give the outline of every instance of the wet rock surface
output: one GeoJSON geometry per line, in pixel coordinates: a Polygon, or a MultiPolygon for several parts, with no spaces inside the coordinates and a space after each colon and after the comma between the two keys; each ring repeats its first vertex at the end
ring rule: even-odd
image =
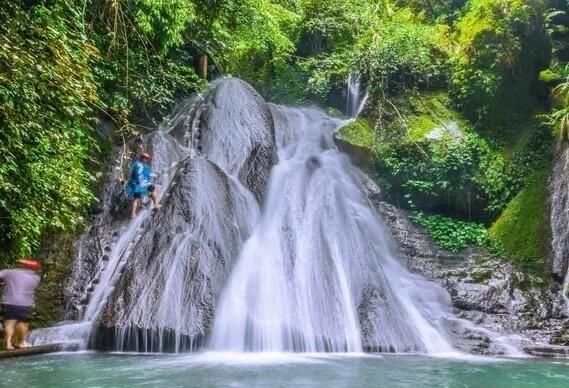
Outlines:
{"type": "Polygon", "coordinates": [[[75,244],[75,260],[72,267],[72,273],[70,280],[65,289],[65,319],[72,320],[78,320],[82,318],[82,313],[88,301],[89,295],[88,291],[97,280],[104,262],[103,258],[106,247],[115,239],[114,235],[118,234],[126,217],[126,205],[122,196],[123,187],[121,180],[120,160],[123,150],[117,146],[113,151],[110,157],[109,167],[103,178],[103,184],[99,198],[99,204],[94,210],[88,227],[75,244]]]}
{"type": "Polygon", "coordinates": [[[237,201],[232,183],[218,167],[202,157],[185,161],[171,188],[169,197],[164,203],[162,209],[148,220],[120,279],[100,316],[98,323],[100,327],[94,342],[96,347],[108,348],[109,342],[114,342],[114,349],[141,351],[159,351],[166,347],[176,347],[172,342],[186,342],[180,338],[197,339],[204,336],[211,327],[217,299],[233,263],[226,260],[236,257],[244,238],[238,226],[239,211],[236,206],[237,201]],[[145,343],[131,340],[137,330],[148,330],[152,333],[142,335],[151,339],[145,343]],[[207,189],[196,185],[197,181],[208,185],[207,189]],[[177,334],[157,335],[151,331],[177,334]],[[113,334],[113,341],[108,341],[105,337],[113,334]],[[209,197],[204,206],[203,194],[209,197]],[[111,334],[105,328],[119,331],[111,334]]]}
{"type": "Polygon", "coordinates": [[[559,152],[554,166],[553,173],[550,184],[551,202],[551,215],[552,245],[552,264],[551,269],[552,273],[559,281],[563,281],[567,274],[569,265],[569,227],[568,229],[569,221],[569,174],[567,168],[569,160],[569,148],[566,147],[559,152]]]}
{"type": "Polygon", "coordinates": [[[160,126],[159,130],[146,135],[143,141],[116,148],[110,158],[108,172],[104,175],[99,205],[94,212],[88,228],[76,244],[76,257],[70,282],[66,289],[66,320],[78,321],[94,311],[91,301],[100,295],[101,285],[109,289],[111,295],[102,297],[101,310],[91,344],[99,349],[149,351],[179,351],[198,346],[211,327],[219,293],[238,251],[250,232],[251,214],[255,212],[264,196],[271,168],[277,160],[273,118],[268,104],[246,83],[238,79],[226,78],[214,83],[205,95],[196,95],[182,102],[160,126]],[[152,168],[159,176],[158,192],[165,194],[161,200],[163,207],[157,214],[145,220],[138,231],[126,241],[122,238],[130,227],[129,204],[123,193],[123,179],[128,166],[124,153],[138,148],[149,149],[153,155],[152,168]],[[105,272],[112,271],[110,284],[100,285],[100,279],[105,272]],[[121,253],[118,262],[112,258],[121,253]]]}
{"type": "MultiPolygon", "coordinates": [[[[100,349],[147,351],[185,351],[200,345],[213,327],[213,317],[221,291],[243,244],[252,229],[251,220],[264,196],[271,168],[277,162],[273,120],[268,104],[247,84],[241,80],[229,78],[216,82],[207,95],[194,97],[180,104],[160,129],[187,151],[187,155],[177,156],[177,160],[182,160],[163,200],[163,208],[144,223],[123,264],[119,264],[120,277],[99,318],[92,345],[100,349]]],[[[162,146],[157,152],[174,153],[162,146]]]]}
{"type": "Polygon", "coordinates": [[[569,359],[569,347],[565,346],[541,345],[542,346],[536,345],[538,346],[528,346],[524,348],[525,352],[534,356],[540,357],[551,358],[558,358],[569,359]]]}
{"type": "Polygon", "coordinates": [[[480,327],[482,331],[476,330],[457,323],[450,325],[455,345],[459,348],[480,354],[498,354],[502,351],[492,344],[491,336],[483,333],[484,329],[513,338],[520,334],[519,344],[529,349],[536,344],[569,344],[565,342],[569,328],[567,310],[561,291],[561,285],[554,283],[542,287],[532,286],[529,277],[510,263],[494,258],[484,250],[470,248],[458,253],[452,253],[438,248],[423,229],[413,224],[408,218],[406,212],[382,201],[379,188],[365,176],[363,180],[370,200],[389,228],[398,247],[401,256],[410,270],[440,284],[449,292],[457,317],[465,319],[480,327]]]}
{"type": "Polygon", "coordinates": [[[191,97],[177,106],[169,117],[161,124],[161,128],[169,133],[186,147],[191,148],[198,154],[204,155],[212,162],[231,175],[237,176],[244,185],[255,194],[260,203],[264,197],[271,168],[277,161],[273,116],[269,106],[257,92],[247,83],[237,78],[225,78],[213,83],[211,90],[204,95],[191,97]]]}

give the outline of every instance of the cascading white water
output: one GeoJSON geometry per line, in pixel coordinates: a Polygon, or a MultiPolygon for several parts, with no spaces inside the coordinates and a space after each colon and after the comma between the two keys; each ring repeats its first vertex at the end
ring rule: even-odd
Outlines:
{"type": "MultiPolygon", "coordinates": [[[[120,225],[117,231],[117,241],[104,252],[103,265],[100,276],[94,286],[84,310],[81,321],[38,330],[32,333],[31,340],[34,345],[53,343],[75,343],[85,347],[95,323],[107,299],[114,289],[114,285],[121,274],[122,269],[126,263],[126,258],[132,253],[132,249],[140,235],[145,221],[153,212],[147,208],[141,208],[137,217],[125,225],[120,225]]],[[[152,169],[157,175],[156,185],[159,201],[168,189],[177,164],[185,155],[181,148],[176,145],[175,140],[159,130],[149,135],[148,142],[155,156],[152,162],[152,169]]],[[[79,253],[81,258],[81,247],[79,253]]]]}
{"type": "MultiPolygon", "coordinates": [[[[195,191],[192,210],[195,218],[200,221],[180,233],[170,234],[170,240],[166,249],[162,249],[152,262],[146,263],[143,268],[134,268],[129,286],[137,291],[136,302],[124,307],[123,319],[139,327],[168,328],[168,330],[158,329],[156,338],[146,338],[136,346],[139,351],[164,352],[165,338],[172,338],[174,342],[173,346],[175,350],[184,349],[184,337],[190,333],[195,324],[194,319],[201,314],[198,295],[205,299],[208,294],[208,283],[195,278],[197,273],[209,273],[213,271],[213,261],[237,255],[236,248],[249,236],[258,216],[259,208],[252,194],[245,189],[239,182],[229,179],[226,192],[218,176],[226,176],[202,157],[194,159],[195,169],[192,184],[201,189],[195,191]],[[216,212],[229,193],[233,201],[232,207],[228,207],[225,212],[216,212]],[[210,260],[199,260],[207,257],[210,260]],[[200,246],[203,241],[208,243],[200,246]]],[[[127,343],[132,336],[131,327],[126,327],[117,330],[117,344],[127,343]]]]}
{"type": "Polygon", "coordinates": [[[360,184],[361,173],[334,147],[333,134],[343,122],[314,109],[294,109],[267,105],[249,85],[235,78],[219,81],[206,97],[187,100],[149,139],[155,156],[152,168],[163,173],[159,182],[165,205],[151,220],[146,209],[131,223],[110,211],[113,195],[108,196],[102,223],[95,224],[95,233],[84,236],[86,260],[78,259],[80,274],[84,269],[87,276],[79,277],[70,305],[85,304],[83,289],[91,293],[82,322],[35,332],[36,344],[82,339],[85,343],[95,325],[90,344],[98,349],[149,352],[192,351],[211,335],[211,347],[215,350],[244,351],[359,352],[363,350],[405,352],[452,352],[447,336],[448,321],[458,322],[450,311],[449,295],[440,287],[408,272],[393,252],[389,235],[360,184]],[[101,261],[107,263],[98,277],[101,261]],[[275,141],[279,160],[276,166],[275,141]]]}
{"type": "Polygon", "coordinates": [[[138,241],[120,279],[101,312],[92,346],[116,350],[134,350],[144,352],[171,352],[190,351],[201,345],[212,326],[214,306],[244,242],[250,235],[260,213],[258,198],[262,198],[266,185],[265,180],[276,157],[272,119],[268,106],[250,86],[237,79],[225,79],[214,84],[205,98],[191,98],[180,104],[161,126],[161,130],[186,146],[191,157],[184,161],[163,208],[138,241]]]}
{"type": "MultiPolygon", "coordinates": [[[[100,278],[99,283],[90,299],[85,312],[83,320],[85,321],[94,322],[99,315],[107,299],[113,290],[113,287],[120,275],[121,270],[126,263],[125,258],[129,256],[140,234],[144,222],[152,212],[150,209],[141,209],[137,217],[125,226],[116,243],[109,254],[107,263],[100,278]]],[[[155,183],[157,188],[158,199],[161,199],[168,187],[175,172],[174,168],[184,155],[180,148],[175,144],[174,140],[160,131],[155,131],[148,140],[152,147],[154,158],[152,161],[152,169],[158,175],[155,183]]]]}
{"type": "Polygon", "coordinates": [[[333,134],[342,122],[328,117],[318,110],[272,107],[280,162],[272,171],[265,205],[256,228],[244,247],[219,302],[211,342],[211,349],[223,351],[244,351],[359,352],[363,350],[361,328],[363,318],[360,310],[372,313],[373,339],[376,348],[400,351],[445,352],[452,350],[445,333],[445,321],[451,316],[446,293],[439,287],[407,271],[397,260],[391,249],[385,228],[368,201],[361,187],[355,170],[334,145],[333,134]],[[376,305],[368,305],[371,294],[376,305]]]}
{"type": "Polygon", "coordinates": [[[358,73],[350,73],[346,82],[347,86],[346,105],[346,113],[349,117],[354,118],[358,116],[363,109],[367,100],[369,95],[367,91],[362,92],[361,87],[361,75],[358,73]]]}

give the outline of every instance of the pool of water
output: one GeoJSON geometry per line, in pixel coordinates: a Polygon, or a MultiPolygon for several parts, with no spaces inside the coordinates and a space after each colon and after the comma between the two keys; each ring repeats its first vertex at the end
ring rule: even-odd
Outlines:
{"type": "Polygon", "coordinates": [[[288,387],[323,387],[327,388],[346,387],[362,388],[373,387],[493,387],[538,387],[542,388],[569,387],[569,361],[551,361],[536,359],[508,360],[485,358],[441,358],[405,355],[393,355],[377,356],[371,355],[349,356],[343,355],[239,354],[209,353],[186,355],[150,355],[146,356],[122,354],[73,353],[4,360],[0,362],[0,386],[23,388],[55,387],[59,388],[132,387],[160,387],[164,388],[187,387],[261,387],[265,388],[288,387]]]}

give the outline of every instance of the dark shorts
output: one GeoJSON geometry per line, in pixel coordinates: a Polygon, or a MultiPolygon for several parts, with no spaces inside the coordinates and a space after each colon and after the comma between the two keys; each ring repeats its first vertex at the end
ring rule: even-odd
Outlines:
{"type": "Polygon", "coordinates": [[[27,306],[4,305],[4,320],[14,320],[18,321],[27,322],[31,307],[27,306]]]}
{"type": "MultiPolygon", "coordinates": [[[[148,188],[148,192],[150,193],[154,192],[155,188],[155,186],[154,185],[150,185],[148,188]]],[[[134,193],[133,196],[135,198],[140,198],[146,193],[134,193]]]]}

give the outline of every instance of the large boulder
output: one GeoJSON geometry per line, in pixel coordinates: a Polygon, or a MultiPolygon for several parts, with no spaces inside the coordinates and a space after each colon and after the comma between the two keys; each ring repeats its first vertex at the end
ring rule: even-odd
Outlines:
{"type": "Polygon", "coordinates": [[[260,203],[263,199],[271,168],[277,161],[273,116],[269,106],[257,92],[248,83],[236,78],[224,78],[213,83],[209,91],[203,96],[195,96],[181,103],[160,127],[166,131],[195,153],[204,155],[228,174],[238,177],[244,186],[254,193],[260,203]]]}
{"type": "Polygon", "coordinates": [[[183,156],[183,151],[172,137],[160,132],[154,132],[146,137],[142,143],[138,144],[133,141],[127,146],[118,146],[114,148],[110,156],[107,170],[101,180],[99,199],[93,210],[89,225],[86,230],[75,244],[76,254],[72,269],[72,274],[65,290],[66,320],[78,320],[82,319],[90,298],[99,281],[106,257],[112,251],[129,222],[129,209],[130,203],[126,199],[124,193],[124,181],[128,173],[129,161],[127,153],[128,148],[135,149],[142,147],[151,150],[155,155],[152,164],[153,171],[159,175],[158,183],[164,185],[168,180],[168,176],[172,171],[172,165],[178,162],[183,156]]]}
{"type": "Polygon", "coordinates": [[[232,261],[237,255],[252,226],[246,222],[251,219],[251,199],[244,195],[230,178],[216,165],[203,158],[193,158],[184,162],[174,180],[161,210],[148,220],[125,266],[118,269],[123,272],[100,316],[94,342],[95,348],[140,351],[182,351],[199,344],[211,328],[218,298],[232,265],[232,261]]]}
{"type": "Polygon", "coordinates": [[[211,328],[218,297],[232,263],[249,233],[263,199],[271,169],[277,160],[273,118],[268,104],[246,83],[238,79],[227,78],[214,82],[205,95],[196,95],[179,104],[158,130],[146,136],[141,146],[153,152],[153,170],[159,173],[159,189],[163,209],[154,216],[140,218],[142,224],[129,220],[127,207],[122,195],[122,181],[126,164],[123,147],[116,147],[106,176],[99,208],[88,229],[77,243],[77,257],[67,295],[67,319],[93,321],[96,325],[91,344],[100,349],[124,349],[145,351],[182,350],[198,344],[211,328]]]}

